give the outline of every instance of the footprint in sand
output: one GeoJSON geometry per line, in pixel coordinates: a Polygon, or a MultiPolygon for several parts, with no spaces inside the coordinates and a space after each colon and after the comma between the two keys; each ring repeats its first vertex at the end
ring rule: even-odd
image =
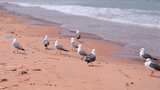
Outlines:
{"type": "Polygon", "coordinates": [[[18,36],[18,34],[12,31],[10,33],[16,36],[18,36]]]}
{"type": "Polygon", "coordinates": [[[0,86],[0,90],[3,90],[9,88],[6,86],[2,86],[4,87],[0,86]]]}
{"type": "Polygon", "coordinates": [[[14,68],[9,71],[18,71],[16,70],[18,69],[14,68]]]}
{"type": "Polygon", "coordinates": [[[17,84],[15,84],[11,86],[15,87],[18,87],[20,85],[17,84]]]}
{"type": "Polygon", "coordinates": [[[4,78],[0,80],[0,83],[5,82],[9,81],[7,80],[9,79],[4,78]]]}
{"type": "Polygon", "coordinates": [[[135,84],[134,83],[133,81],[130,82],[128,82],[124,85],[128,88],[126,89],[129,90],[129,87],[135,84]]]}
{"type": "Polygon", "coordinates": [[[48,81],[48,82],[44,84],[47,86],[53,86],[53,84],[48,81]]]}
{"type": "Polygon", "coordinates": [[[0,65],[5,66],[7,64],[5,63],[0,63],[0,65]]]}
{"type": "Polygon", "coordinates": [[[21,70],[19,74],[22,75],[28,74],[28,71],[27,70],[23,70],[22,72],[21,70]]]}
{"type": "Polygon", "coordinates": [[[32,69],[32,71],[42,71],[42,69],[37,69],[39,68],[35,69],[32,69]]]}
{"type": "Polygon", "coordinates": [[[131,77],[120,69],[118,69],[119,72],[124,75],[124,77],[128,78],[129,80],[131,77]]]}
{"type": "Polygon", "coordinates": [[[34,86],[36,84],[33,82],[28,84],[34,86]]]}

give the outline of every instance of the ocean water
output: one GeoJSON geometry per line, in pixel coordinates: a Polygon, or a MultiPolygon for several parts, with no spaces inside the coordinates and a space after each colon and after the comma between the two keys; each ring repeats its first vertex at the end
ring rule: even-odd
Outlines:
{"type": "Polygon", "coordinates": [[[19,5],[25,7],[38,7],[43,8],[49,10],[58,11],[64,13],[73,15],[84,16],[101,20],[106,20],[120,23],[133,24],[141,25],[146,26],[155,27],[159,27],[160,25],[160,0],[14,0],[9,4],[14,4],[19,5]]]}
{"type": "Polygon", "coordinates": [[[159,56],[160,50],[160,0],[11,0],[13,1],[9,0],[1,0],[0,6],[7,9],[8,10],[17,13],[32,16],[32,17],[40,19],[51,22],[55,22],[61,25],[62,28],[67,31],[70,30],[75,30],[79,29],[80,31],[95,34],[107,40],[124,44],[124,50],[121,52],[123,57],[124,56],[139,57],[138,54],[139,48],[143,47],[152,52],[153,55],[155,55],[159,56]]]}

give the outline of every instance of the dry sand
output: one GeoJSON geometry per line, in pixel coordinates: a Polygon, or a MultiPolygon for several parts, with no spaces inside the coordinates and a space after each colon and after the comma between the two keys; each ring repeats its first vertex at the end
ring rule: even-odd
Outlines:
{"type": "Polygon", "coordinates": [[[114,54],[121,51],[123,47],[114,43],[109,42],[105,42],[102,40],[88,39],[86,38],[82,39],[84,48],[89,52],[94,47],[97,51],[97,59],[93,66],[85,64],[76,53],[72,51],[67,53],[63,53],[63,55],[55,54],[55,50],[53,48],[53,44],[56,39],[60,41],[64,44],[65,48],[69,49],[69,37],[63,37],[59,35],[61,29],[55,26],[36,25],[32,25],[25,22],[25,19],[23,20],[4,11],[0,11],[0,90],[60,90],[160,90],[160,73],[157,72],[154,77],[150,77],[147,72],[142,62],[136,62],[133,60],[125,59],[121,59],[113,57],[114,54]],[[26,54],[17,54],[13,53],[14,49],[11,45],[12,37],[16,37],[26,50],[26,54]],[[40,42],[45,34],[49,35],[49,39],[51,42],[50,46],[51,50],[45,50],[40,42]]]}

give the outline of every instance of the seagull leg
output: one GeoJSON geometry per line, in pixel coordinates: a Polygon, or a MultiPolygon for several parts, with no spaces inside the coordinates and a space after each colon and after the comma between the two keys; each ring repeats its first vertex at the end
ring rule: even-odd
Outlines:
{"type": "Polygon", "coordinates": [[[55,53],[56,55],[57,53],[57,48],[55,53]]]}
{"type": "Polygon", "coordinates": [[[87,66],[94,67],[94,65],[91,61],[91,63],[88,62],[87,64],[90,64],[87,66]]]}
{"type": "Polygon", "coordinates": [[[71,51],[73,51],[73,46],[71,46],[71,51]]]}
{"type": "Polygon", "coordinates": [[[83,60],[83,56],[82,55],[81,60],[83,60]]]}
{"type": "Polygon", "coordinates": [[[153,76],[154,72],[155,71],[151,71],[150,77],[151,76],[153,76]]]}
{"type": "Polygon", "coordinates": [[[17,55],[19,51],[19,50],[17,48],[16,53],[17,55]]]}
{"type": "Polygon", "coordinates": [[[77,50],[78,49],[74,48],[74,52],[77,52],[77,50]]]}
{"type": "Polygon", "coordinates": [[[62,53],[60,49],[59,52],[60,56],[62,53]]]}
{"type": "Polygon", "coordinates": [[[81,60],[84,60],[85,56],[83,56],[82,55],[81,60]]]}

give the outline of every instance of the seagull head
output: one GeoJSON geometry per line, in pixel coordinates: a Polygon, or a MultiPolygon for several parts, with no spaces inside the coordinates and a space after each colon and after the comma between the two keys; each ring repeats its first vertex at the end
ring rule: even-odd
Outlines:
{"type": "Polygon", "coordinates": [[[48,38],[47,34],[46,36],[45,34],[44,40],[47,40],[48,38]]]}
{"type": "Polygon", "coordinates": [[[58,40],[55,41],[55,46],[59,45],[58,44],[58,40]]]}
{"type": "Polygon", "coordinates": [[[145,51],[145,49],[143,48],[141,48],[139,54],[140,56],[144,55],[145,51]]]}
{"type": "Polygon", "coordinates": [[[141,47],[140,51],[144,51],[146,49],[142,48],[141,47]]]}
{"type": "Polygon", "coordinates": [[[91,53],[96,56],[96,50],[94,49],[92,49],[91,53]]]}
{"type": "Polygon", "coordinates": [[[75,38],[74,40],[73,36],[70,40],[71,43],[75,42],[75,38]]]}
{"type": "Polygon", "coordinates": [[[80,33],[80,31],[78,30],[76,30],[76,34],[80,33]]]}
{"type": "Polygon", "coordinates": [[[16,38],[14,38],[12,42],[12,46],[16,41],[16,38]]]}

